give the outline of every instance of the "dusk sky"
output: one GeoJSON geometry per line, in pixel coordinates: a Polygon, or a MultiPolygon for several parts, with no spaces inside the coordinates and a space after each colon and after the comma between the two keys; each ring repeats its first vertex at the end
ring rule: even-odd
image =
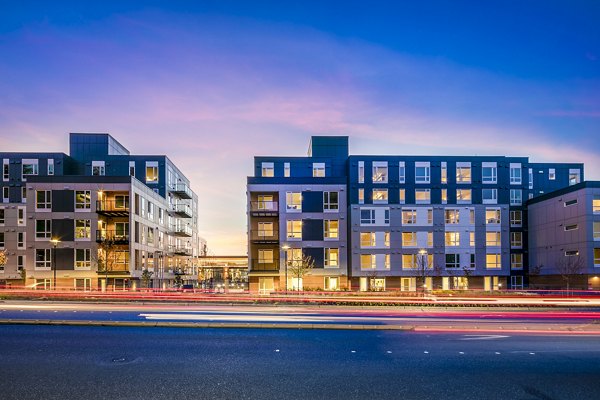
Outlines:
{"type": "Polygon", "coordinates": [[[207,239],[211,254],[246,254],[246,210],[245,183],[255,155],[305,155],[311,134],[349,135],[352,154],[510,155],[529,156],[532,161],[585,162],[585,179],[600,179],[600,1],[442,1],[339,2],[279,1],[116,2],[0,1],[0,148],[4,151],[68,151],[68,132],[108,132],[135,154],[167,154],[191,180],[199,198],[200,234],[207,239]]]}

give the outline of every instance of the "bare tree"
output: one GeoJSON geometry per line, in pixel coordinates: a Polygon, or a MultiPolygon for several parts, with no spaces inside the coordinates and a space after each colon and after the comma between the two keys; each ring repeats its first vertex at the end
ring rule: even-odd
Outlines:
{"type": "Polygon", "coordinates": [[[428,255],[426,252],[418,252],[416,262],[417,283],[417,287],[416,289],[417,293],[421,292],[424,297],[426,289],[425,286],[426,278],[433,276],[436,272],[432,265],[429,264],[428,255]]]}
{"type": "Polygon", "coordinates": [[[375,281],[378,277],[378,273],[376,270],[372,270],[367,273],[368,279],[368,290],[370,291],[374,291],[375,285],[375,281]]]}
{"type": "Polygon", "coordinates": [[[142,271],[141,278],[142,282],[143,282],[145,287],[148,288],[153,274],[154,273],[148,270],[149,269],[145,269],[142,271]]]}
{"type": "Polygon", "coordinates": [[[303,254],[301,259],[295,260],[290,260],[288,270],[291,276],[297,278],[298,286],[298,291],[301,291],[300,284],[300,280],[306,275],[310,274],[310,273],[314,267],[314,259],[310,256],[303,254]]]}
{"type": "Polygon", "coordinates": [[[117,246],[113,239],[105,238],[98,245],[98,249],[97,253],[92,255],[92,260],[96,263],[97,269],[97,273],[99,274],[103,273],[105,276],[105,285],[106,291],[108,288],[108,277],[109,271],[113,271],[118,259],[117,246]]]}
{"type": "Polygon", "coordinates": [[[576,256],[565,256],[560,259],[557,264],[556,268],[559,274],[563,280],[566,284],[567,294],[569,294],[570,286],[572,279],[584,272],[585,266],[583,259],[578,255],[576,256]]]}
{"type": "Polygon", "coordinates": [[[531,288],[535,288],[532,284],[532,279],[530,278],[534,278],[540,276],[544,267],[543,263],[538,265],[529,267],[528,275],[530,279],[529,282],[529,287],[531,288]]]}

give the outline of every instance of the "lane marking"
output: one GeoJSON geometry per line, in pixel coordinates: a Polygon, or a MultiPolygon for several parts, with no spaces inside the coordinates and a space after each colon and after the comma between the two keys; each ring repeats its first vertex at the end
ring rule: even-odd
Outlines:
{"type": "Polygon", "coordinates": [[[496,339],[507,338],[511,336],[503,335],[485,335],[481,334],[483,335],[462,335],[466,337],[458,339],[459,340],[492,340],[496,339]]]}

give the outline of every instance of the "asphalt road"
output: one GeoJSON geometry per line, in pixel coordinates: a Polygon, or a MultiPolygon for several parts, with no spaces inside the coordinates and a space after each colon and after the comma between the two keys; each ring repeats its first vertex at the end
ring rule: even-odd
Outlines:
{"type": "Polygon", "coordinates": [[[560,336],[429,334],[397,331],[348,331],[312,330],[139,328],[107,327],[24,326],[2,325],[0,329],[0,398],[5,399],[351,399],[579,399],[600,399],[600,338],[560,336]]]}

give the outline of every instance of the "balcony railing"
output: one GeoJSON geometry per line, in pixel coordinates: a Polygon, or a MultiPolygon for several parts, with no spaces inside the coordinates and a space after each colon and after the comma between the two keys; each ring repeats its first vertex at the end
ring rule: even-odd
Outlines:
{"type": "Polygon", "coordinates": [[[253,242],[266,243],[277,243],[279,240],[279,234],[278,230],[255,230],[251,232],[251,239],[253,242]]]}
{"type": "Polygon", "coordinates": [[[105,231],[97,230],[96,233],[96,242],[100,243],[105,242],[110,242],[116,244],[129,244],[129,232],[125,232],[110,230],[103,230],[105,231]]]}
{"type": "Polygon", "coordinates": [[[174,194],[180,198],[185,199],[192,199],[193,194],[192,191],[187,184],[183,182],[179,182],[169,188],[169,191],[174,194]]]}
{"type": "Polygon", "coordinates": [[[168,211],[172,214],[180,217],[187,218],[191,218],[192,216],[192,210],[190,206],[186,204],[180,203],[178,204],[173,204],[168,211]]]}
{"type": "Polygon", "coordinates": [[[173,224],[175,225],[171,225],[170,230],[171,233],[176,236],[187,237],[191,237],[192,235],[192,228],[188,225],[181,225],[173,224]]]}
{"type": "Polygon", "coordinates": [[[278,211],[278,203],[275,201],[252,201],[250,210],[252,214],[257,215],[276,215],[278,211]]]}
{"type": "Polygon", "coordinates": [[[258,260],[254,259],[253,261],[252,259],[252,271],[279,271],[279,260],[272,260],[268,261],[262,260],[258,260]]]}
{"type": "Polygon", "coordinates": [[[96,213],[100,214],[112,216],[124,216],[124,217],[129,215],[130,207],[128,198],[121,200],[98,200],[96,203],[96,213]]]}
{"type": "Polygon", "coordinates": [[[192,249],[191,247],[181,246],[176,246],[172,245],[170,246],[169,247],[169,252],[174,254],[177,255],[191,256],[192,254],[192,249]]]}

